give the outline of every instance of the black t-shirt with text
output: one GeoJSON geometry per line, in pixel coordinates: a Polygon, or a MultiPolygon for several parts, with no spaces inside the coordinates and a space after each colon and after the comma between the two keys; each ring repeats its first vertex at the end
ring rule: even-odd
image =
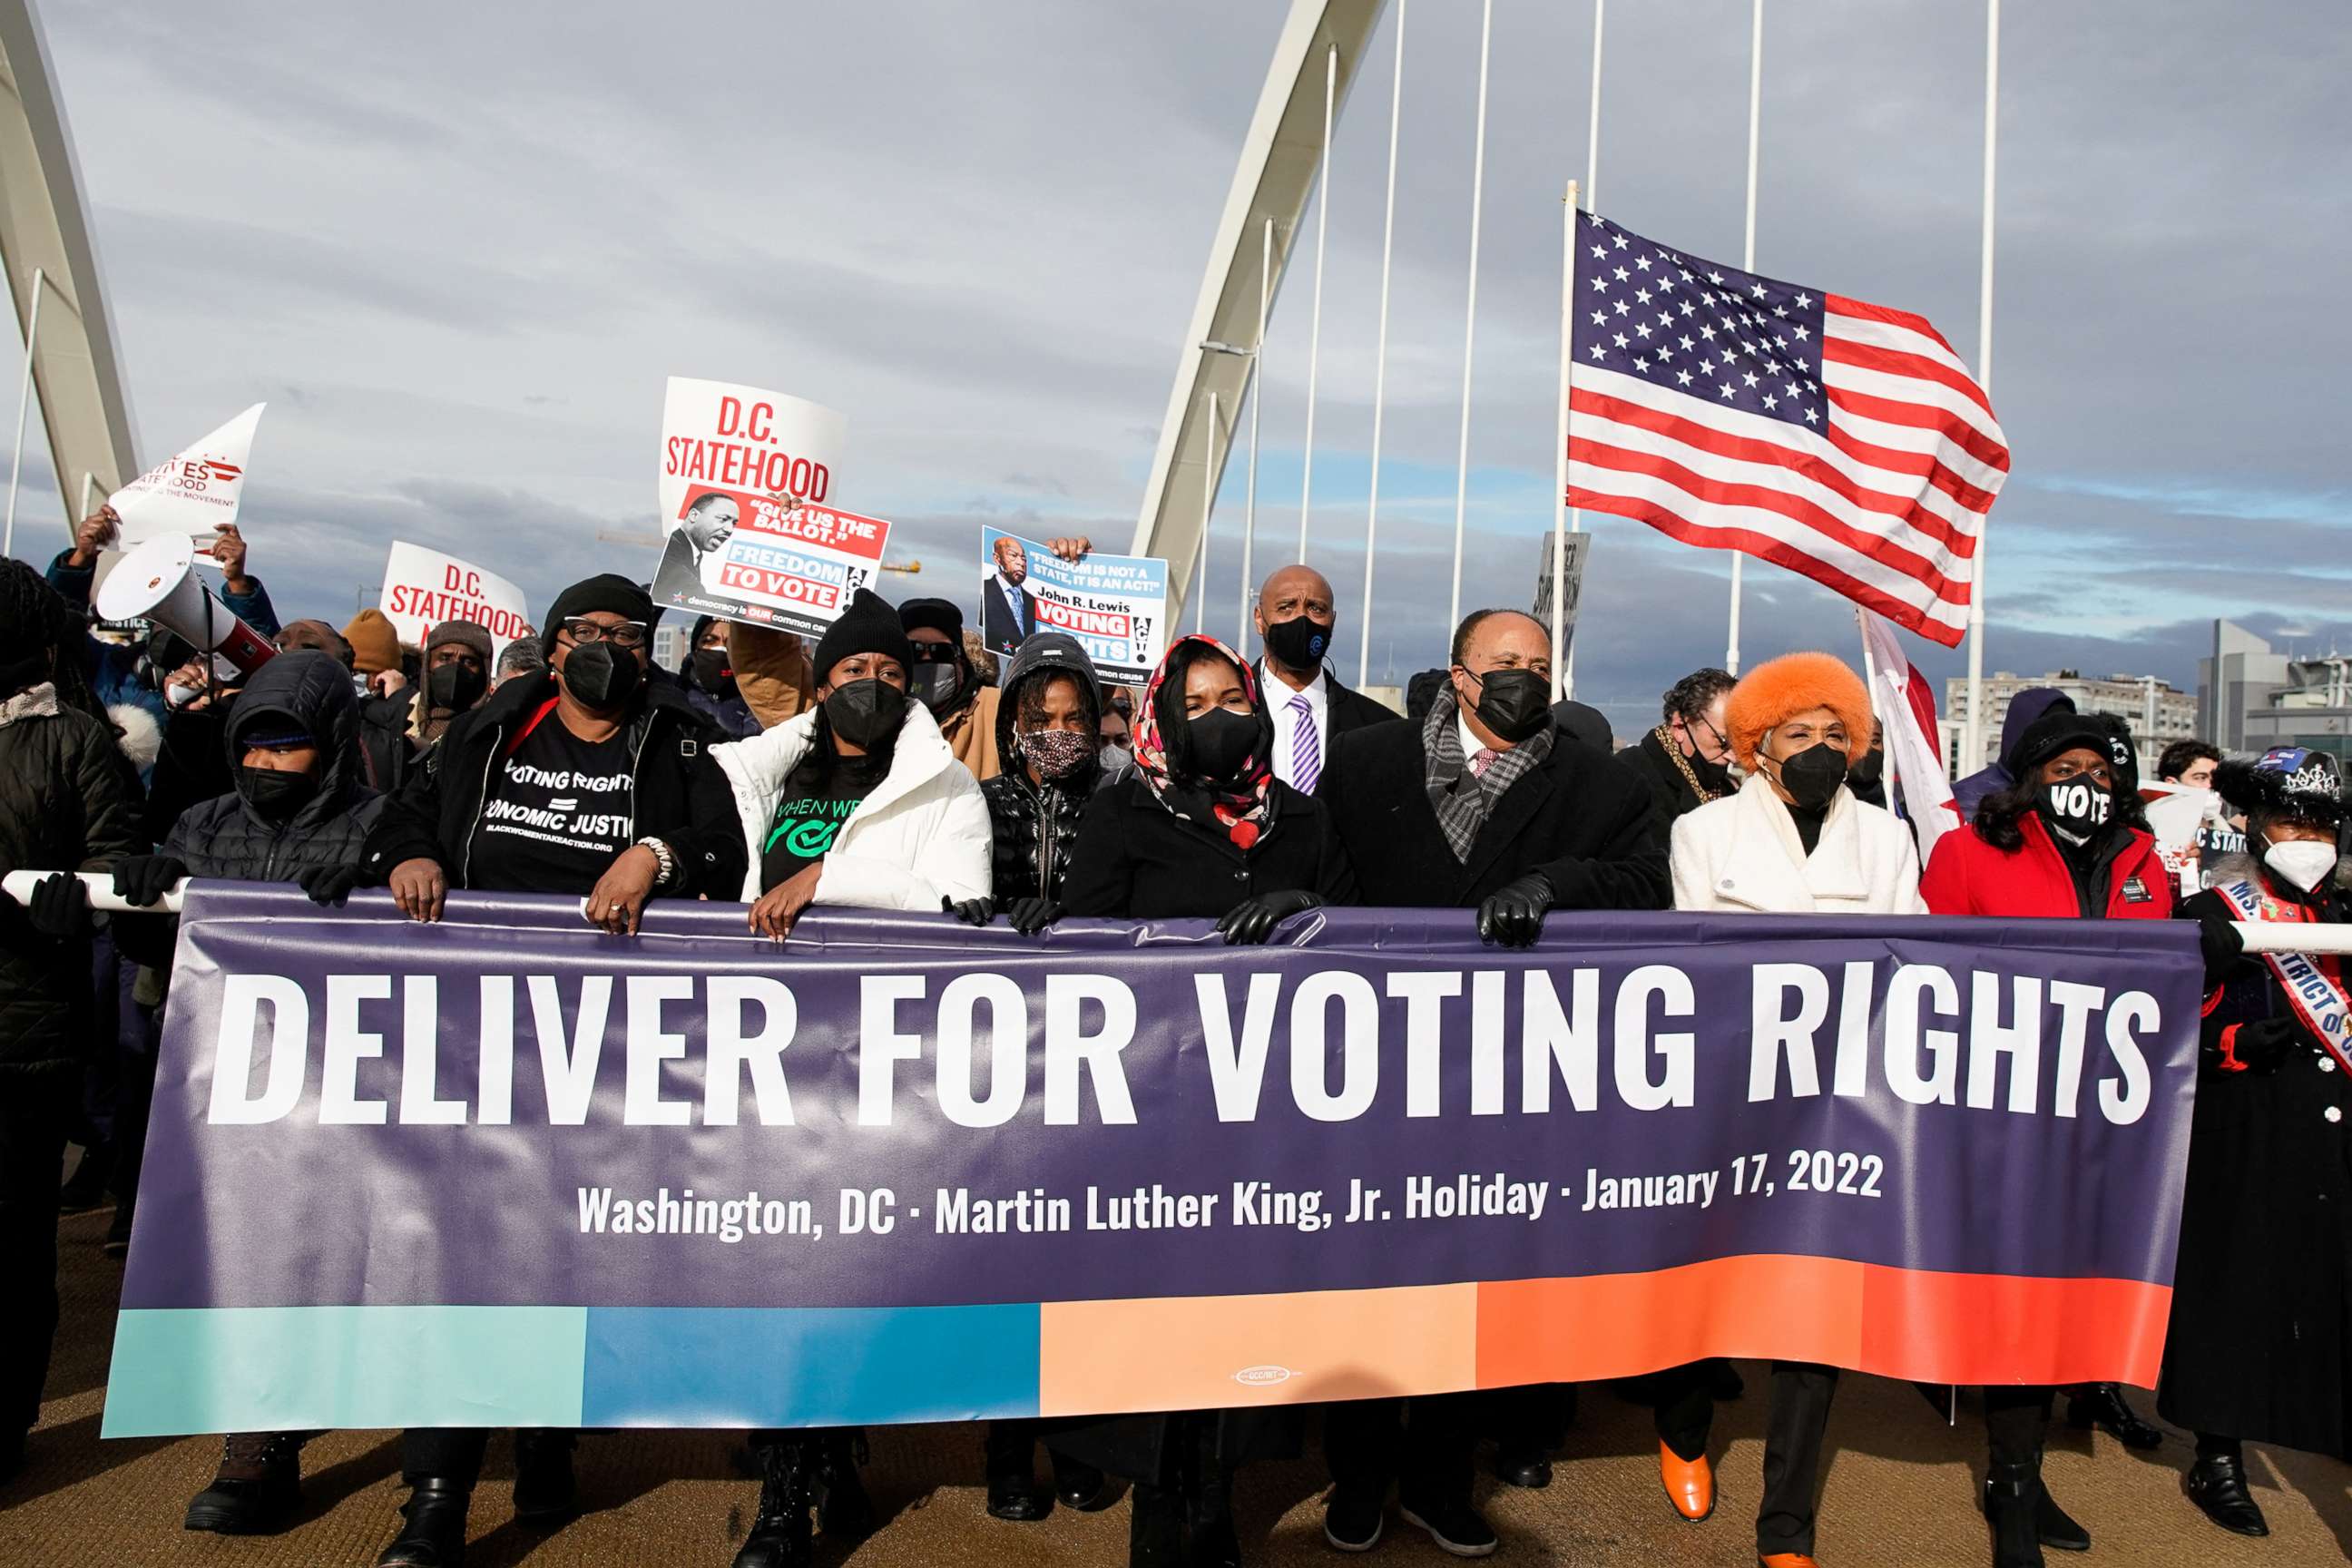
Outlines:
{"type": "Polygon", "coordinates": [[[523,738],[494,764],[485,804],[470,851],[466,881],[472,889],[585,896],[634,838],[634,792],[630,751],[624,732],[598,743],[582,741],[550,709],[534,720],[523,738]]]}
{"type": "Polygon", "coordinates": [[[787,779],[775,820],[771,825],[762,844],[761,887],[771,890],[829,852],[840,826],[887,773],[887,757],[837,758],[821,784],[814,776],[815,770],[803,765],[787,779]]]}

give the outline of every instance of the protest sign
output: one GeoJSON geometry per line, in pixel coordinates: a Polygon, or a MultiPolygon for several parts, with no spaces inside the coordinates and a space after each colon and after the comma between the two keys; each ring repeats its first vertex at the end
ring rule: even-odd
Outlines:
{"type": "Polygon", "coordinates": [[[1166,647],[1167,566],[1162,560],[1091,552],[1075,564],[1056,557],[1043,542],[984,526],[981,541],[981,626],[986,645],[999,653],[1010,652],[1029,635],[1052,629],[1076,637],[1103,679],[1134,680],[1148,677],[1158,666],[1166,647]]]}
{"type": "Polygon", "coordinates": [[[656,602],[732,620],[772,625],[808,635],[822,635],[859,586],[870,586],[880,567],[889,524],[828,507],[845,422],[835,410],[787,395],[729,384],[674,377],[667,384],[659,483],[661,515],[668,534],[652,584],[656,602]]]}
{"type": "Polygon", "coordinates": [[[504,578],[445,552],[395,540],[389,548],[380,605],[403,642],[421,647],[431,626],[454,618],[472,621],[488,630],[493,641],[494,656],[529,626],[527,599],[521,589],[504,578]]]}
{"type": "Polygon", "coordinates": [[[1612,1378],[1720,1355],[1794,1358],[1936,1384],[2152,1382],[2167,1323],[2195,1075],[2200,973],[2189,922],[1555,913],[1533,951],[1482,946],[1468,912],[1327,909],[1265,947],[1224,947],[1206,921],[1066,921],[1040,939],[929,916],[814,910],[782,947],[747,934],[741,906],[656,900],[635,939],[588,930],[573,899],[458,893],[434,926],[399,920],[382,893],[323,910],[289,888],[196,884],[183,918],[105,1419],[107,1436],[406,1425],[758,1427],[1216,1407],[1612,1378]]]}
{"type": "Polygon", "coordinates": [[[143,473],[107,499],[121,521],[118,546],[125,550],[153,538],[173,534],[209,542],[218,526],[236,521],[252,441],[266,404],[256,404],[186,448],[143,473]]]}

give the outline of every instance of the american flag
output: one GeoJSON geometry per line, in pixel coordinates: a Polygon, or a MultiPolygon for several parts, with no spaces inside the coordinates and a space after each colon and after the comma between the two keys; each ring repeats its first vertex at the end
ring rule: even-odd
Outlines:
{"type": "Polygon", "coordinates": [[[1897,624],[1948,647],[1962,640],[1981,524],[2009,470],[2010,451],[1985,394],[1933,325],[1918,315],[1779,281],[1678,252],[1587,213],[1574,257],[1568,504],[1637,519],[1685,543],[1741,551],[1807,575],[1897,624]]]}

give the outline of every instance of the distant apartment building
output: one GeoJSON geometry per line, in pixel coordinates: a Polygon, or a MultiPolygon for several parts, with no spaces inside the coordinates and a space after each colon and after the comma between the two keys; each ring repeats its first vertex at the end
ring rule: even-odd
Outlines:
{"type": "Polygon", "coordinates": [[[2199,730],[2225,751],[2258,752],[2279,746],[2302,745],[2352,760],[2352,657],[2333,653],[2306,657],[2275,652],[2269,642],[2231,623],[2215,621],[2211,656],[2200,661],[2199,730]]]}
{"type": "Polygon", "coordinates": [[[1997,760],[2002,727],[2014,696],[2027,689],[2053,688],[2066,692],[2079,712],[2115,715],[2127,722],[2138,752],[2142,776],[2152,779],[2157,761],[2170,742],[2199,734],[2199,699],[2156,677],[2116,674],[2104,678],[2085,677],[2076,670],[2065,669],[2042,675],[2022,676],[2005,671],[1985,677],[1983,682],[1986,708],[1982,755],[1973,761],[1961,755],[1968,715],[1968,681],[1964,677],[1947,679],[1942,719],[1946,746],[1955,778],[1979,771],[1997,760]]]}

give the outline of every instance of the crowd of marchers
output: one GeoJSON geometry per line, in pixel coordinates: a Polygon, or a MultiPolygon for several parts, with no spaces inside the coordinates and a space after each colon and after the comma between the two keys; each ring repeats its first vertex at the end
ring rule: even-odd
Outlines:
{"type": "MultiPolygon", "coordinates": [[[[2012,703],[1996,766],[1961,784],[1963,819],[1921,860],[1915,825],[1886,806],[1865,684],[1832,655],[1796,651],[1733,677],[1701,668],[1665,692],[1658,724],[1621,752],[1596,710],[1553,700],[1554,649],[1534,616],[1503,608],[1468,615],[1398,715],[1334,677],[1332,588],[1305,563],[1275,571],[1256,595],[1257,658],[1203,634],[1179,637],[1139,691],[1106,683],[1069,636],[1033,635],[998,666],[950,601],[855,595],[819,638],[704,619],[675,671],[651,661],[659,605],[625,576],[592,575],[556,595],[541,633],[507,646],[457,620],[404,648],[381,614],[281,623],[233,527],[216,543],[224,601],[283,649],[247,679],[163,631],[93,622],[89,584],[114,520],[101,511],[47,570],[0,563],[0,871],[103,872],[137,912],[95,917],[78,877],[47,875],[22,904],[0,897],[0,1467],[22,1465],[55,1332],[57,1215],[116,1194],[110,1252],[126,1247],[175,923],[157,901],[184,876],[296,884],[321,903],[382,886],[409,919],[436,921],[453,889],[568,895],[604,932],[629,935],[653,899],[738,902],[750,930],[782,942],[812,905],[898,910],[1037,934],[1066,916],[1213,921],[1227,943],[1264,943],[1286,920],[1330,903],[1454,909],[1491,943],[1532,945],[1554,910],[2199,921],[2207,993],[2175,1296],[2157,1408],[2196,1438],[2185,1493],[2221,1529],[2265,1534],[2241,1451],[2248,1440],[2352,1458],[2352,1087],[2234,921],[2339,922],[2352,916],[2338,850],[2347,798],[2334,759],[2299,751],[2231,761],[2192,742],[2165,753],[2166,778],[2213,789],[2244,835],[2242,858],[2216,868],[2244,901],[2184,887],[2151,841],[2128,729],[2046,691],[2012,703]]],[[[1373,1552],[1394,1518],[1462,1557],[1504,1546],[1473,1501],[1478,1454],[1504,1484],[1543,1488],[1573,1419],[1574,1389],[1537,1387],[1331,1405],[987,1426],[987,1512],[1013,1522],[1129,1500],[1132,1565],[1240,1563],[1230,1500],[1240,1466],[1299,1452],[1312,1417],[1330,1472],[1323,1535],[1337,1552],[1373,1552]]],[[[2167,1440],[2113,1385],[1984,1389],[1990,1464],[1979,1500],[1997,1568],[2019,1568],[2092,1540],[2042,1479],[2053,1412],[2142,1449],[2167,1440]]],[[[761,1485],[735,1568],[783,1568],[874,1527],[852,1430],[753,1433],[761,1485]]],[[[1835,1368],[1773,1364],[1755,1553],[1769,1568],[1811,1563],[1835,1368]]],[[[454,1568],[490,1433],[438,1428],[404,1434],[404,1505],[380,1568],[454,1568]]],[[[1744,1390],[1727,1363],[1708,1362],[1650,1376],[1665,1504],[1694,1522],[1713,1512],[1712,1411],[1744,1390]]],[[[231,1435],[215,1479],[188,1506],[189,1530],[268,1533],[295,1513],[305,1432],[231,1435]]],[[[580,1510],[570,1432],[516,1433],[516,1516],[546,1526],[580,1510]]]]}

